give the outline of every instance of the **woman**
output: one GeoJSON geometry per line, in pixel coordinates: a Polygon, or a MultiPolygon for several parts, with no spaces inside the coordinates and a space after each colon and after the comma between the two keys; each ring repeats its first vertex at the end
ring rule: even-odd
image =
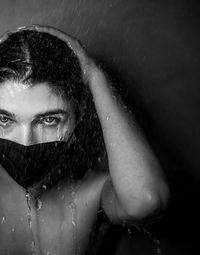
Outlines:
{"type": "MultiPolygon", "coordinates": [[[[28,254],[32,248],[32,254],[83,254],[87,249],[92,229],[96,220],[97,212],[101,207],[111,222],[115,223],[141,225],[156,216],[165,207],[168,196],[168,189],[162,171],[156,158],[131,114],[124,105],[112,87],[104,73],[86,53],[76,40],[53,28],[37,26],[23,28],[2,37],[0,48],[0,118],[2,153],[2,166],[0,170],[1,207],[0,212],[3,222],[0,227],[1,254],[28,254]],[[87,159],[84,146],[78,146],[81,138],[91,142],[93,137],[89,129],[89,138],[84,123],[96,123],[91,110],[92,106],[84,102],[92,96],[102,131],[108,160],[108,171],[96,171],[87,169],[95,167],[100,168],[101,164],[96,164],[87,159]]],[[[95,135],[98,130],[98,126],[91,128],[95,135]]],[[[92,150],[94,158],[100,153],[92,150]]]]}

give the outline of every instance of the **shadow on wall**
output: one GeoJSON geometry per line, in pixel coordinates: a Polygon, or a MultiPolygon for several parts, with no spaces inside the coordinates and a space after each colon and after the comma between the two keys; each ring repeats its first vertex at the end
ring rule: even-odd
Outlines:
{"type": "Polygon", "coordinates": [[[80,39],[86,47],[91,55],[103,62],[116,81],[116,87],[121,89],[125,99],[143,127],[150,142],[158,156],[169,180],[172,192],[172,200],[171,205],[163,221],[150,228],[164,238],[166,244],[176,247],[176,242],[180,241],[181,245],[186,241],[191,248],[196,240],[191,233],[193,224],[198,224],[198,214],[196,209],[198,189],[199,170],[200,160],[199,154],[200,150],[200,120],[199,115],[200,101],[199,84],[200,80],[199,19],[199,6],[198,1],[175,0],[171,1],[141,0],[106,0],[102,1],[94,0],[52,0],[36,1],[24,0],[19,1],[5,0],[0,2],[0,34],[20,26],[35,24],[54,26],[80,39]]]}

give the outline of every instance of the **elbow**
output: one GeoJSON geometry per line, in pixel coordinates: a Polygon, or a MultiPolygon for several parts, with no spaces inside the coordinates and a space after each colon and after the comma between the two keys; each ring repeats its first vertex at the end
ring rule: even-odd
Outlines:
{"type": "Polygon", "coordinates": [[[142,202],[141,200],[141,205],[139,209],[138,207],[138,212],[141,216],[143,218],[155,215],[161,214],[164,210],[167,203],[167,198],[166,198],[158,192],[154,191],[149,191],[145,193],[142,202]]]}
{"type": "Polygon", "coordinates": [[[138,220],[148,218],[152,218],[156,217],[156,218],[162,214],[166,208],[168,202],[169,196],[169,191],[167,186],[163,187],[162,186],[162,190],[149,189],[144,191],[140,193],[140,197],[136,198],[137,202],[130,203],[130,206],[126,208],[127,215],[129,219],[136,219],[138,220]]]}

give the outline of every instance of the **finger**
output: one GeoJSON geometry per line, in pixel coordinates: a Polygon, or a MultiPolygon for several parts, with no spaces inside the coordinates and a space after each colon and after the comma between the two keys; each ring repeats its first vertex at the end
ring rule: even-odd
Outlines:
{"type": "Polygon", "coordinates": [[[37,31],[40,32],[47,33],[58,38],[59,39],[65,42],[68,46],[75,54],[79,60],[82,70],[84,75],[87,74],[90,65],[91,66],[94,64],[91,58],[88,56],[83,47],[77,39],[72,36],[65,33],[58,29],[56,29],[50,26],[43,26],[35,24],[32,24],[34,25],[18,27],[16,30],[10,31],[2,35],[4,36],[0,37],[0,42],[6,40],[9,35],[10,34],[25,30],[37,31]]]}
{"type": "Polygon", "coordinates": [[[67,43],[67,44],[74,52],[80,60],[82,63],[87,57],[87,55],[84,49],[84,48],[78,40],[74,37],[70,35],[63,32],[62,31],[49,26],[46,26],[34,25],[34,27],[37,31],[42,32],[44,32],[57,37],[58,38],[67,43]]]}
{"type": "Polygon", "coordinates": [[[9,31],[5,32],[0,38],[0,43],[4,42],[8,37],[9,33],[9,31]]]}
{"type": "Polygon", "coordinates": [[[65,42],[72,50],[75,54],[79,60],[81,67],[82,67],[83,75],[87,74],[88,67],[92,65],[93,61],[92,60],[86,53],[83,47],[77,39],[63,32],[62,31],[49,26],[34,25],[30,27],[30,29],[35,30],[39,32],[43,32],[55,36],[59,39],[65,42]]]}
{"type": "Polygon", "coordinates": [[[68,44],[68,45],[72,50],[76,51],[80,48],[81,48],[80,44],[77,39],[63,32],[62,31],[49,26],[47,26],[33,25],[33,29],[37,30],[36,31],[48,33],[49,34],[55,36],[68,44]]]}
{"type": "Polygon", "coordinates": [[[62,31],[49,26],[43,26],[35,24],[32,24],[34,25],[18,27],[16,30],[10,31],[9,32],[9,33],[13,33],[25,30],[29,30],[41,32],[47,33],[56,37],[60,39],[66,43],[67,43],[70,48],[75,51],[78,47],[79,43],[78,43],[77,39],[76,39],[69,35],[63,32],[62,31]]]}
{"type": "Polygon", "coordinates": [[[91,58],[87,55],[83,47],[77,39],[63,32],[62,31],[49,26],[32,25],[34,26],[30,28],[33,29],[34,29],[40,32],[44,32],[49,34],[55,36],[66,43],[71,48],[78,58],[83,69],[85,70],[86,66],[87,66],[92,62],[91,58]]]}

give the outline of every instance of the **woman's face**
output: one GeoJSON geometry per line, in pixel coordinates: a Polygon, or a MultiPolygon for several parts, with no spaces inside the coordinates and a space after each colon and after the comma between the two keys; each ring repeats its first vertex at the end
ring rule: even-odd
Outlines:
{"type": "Polygon", "coordinates": [[[31,86],[19,82],[7,81],[0,85],[0,138],[2,138],[16,142],[20,144],[27,145],[56,141],[67,141],[72,133],[75,126],[75,115],[72,103],[66,101],[59,95],[55,94],[47,83],[41,83],[31,86]]]}

